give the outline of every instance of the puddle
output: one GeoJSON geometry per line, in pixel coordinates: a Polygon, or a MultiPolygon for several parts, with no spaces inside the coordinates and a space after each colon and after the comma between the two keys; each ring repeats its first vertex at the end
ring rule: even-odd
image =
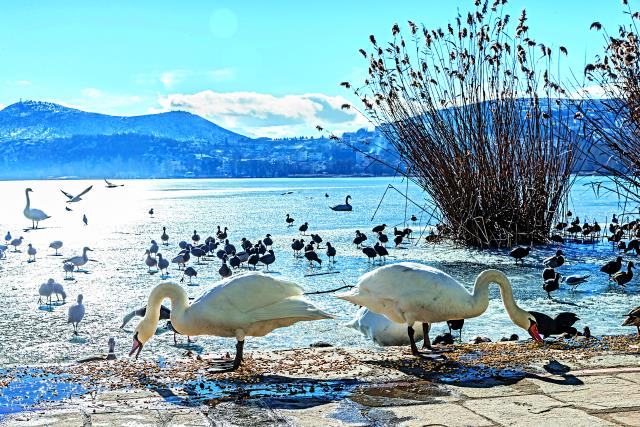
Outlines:
{"type": "Polygon", "coordinates": [[[85,387],[76,382],[69,381],[67,375],[57,375],[45,373],[43,370],[35,369],[11,370],[13,371],[0,370],[0,376],[4,377],[8,376],[12,380],[4,386],[0,388],[0,416],[35,409],[40,405],[47,402],[59,401],[84,394],[88,391],[85,387]]]}
{"type": "Polygon", "coordinates": [[[360,383],[356,380],[326,380],[265,378],[254,384],[225,381],[196,380],[180,385],[175,385],[172,389],[151,387],[168,401],[177,404],[191,405],[202,400],[213,401],[220,401],[241,400],[245,401],[256,400],[265,400],[269,402],[269,406],[280,408],[298,408],[314,406],[320,404],[343,399],[351,394],[360,383]],[[185,392],[188,397],[175,394],[173,390],[180,390],[185,392]]]}
{"type": "Polygon", "coordinates": [[[514,383],[523,379],[527,375],[524,371],[516,369],[500,369],[489,367],[482,365],[477,365],[472,367],[466,366],[461,366],[453,372],[439,376],[436,381],[447,384],[469,387],[489,387],[499,384],[510,383],[514,383]]]}
{"type": "Polygon", "coordinates": [[[351,400],[365,406],[370,407],[403,406],[421,404],[428,404],[443,403],[443,397],[451,396],[451,392],[433,383],[421,383],[403,384],[393,383],[375,386],[359,388],[350,396],[351,400]]]}

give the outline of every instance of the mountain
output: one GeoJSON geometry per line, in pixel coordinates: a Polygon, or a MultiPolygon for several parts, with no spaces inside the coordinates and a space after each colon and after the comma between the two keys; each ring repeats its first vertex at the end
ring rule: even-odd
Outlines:
{"type": "Polygon", "coordinates": [[[94,178],[201,177],[271,177],[328,174],[379,174],[389,172],[378,166],[370,167],[370,160],[364,155],[356,154],[348,147],[325,138],[253,139],[225,129],[199,116],[187,112],[179,111],[128,117],[91,113],[47,102],[26,101],[13,104],[0,111],[0,179],[38,179],[60,177],[94,178]]]}

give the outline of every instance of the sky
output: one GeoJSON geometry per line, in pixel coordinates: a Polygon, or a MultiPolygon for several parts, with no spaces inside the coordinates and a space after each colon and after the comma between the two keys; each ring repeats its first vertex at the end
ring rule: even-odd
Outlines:
{"type": "MultiPolygon", "coordinates": [[[[133,1],[111,0],[107,2],[3,0],[0,4],[0,103],[4,107],[22,99],[51,101],[93,112],[121,115],[135,115],[180,109],[198,114],[224,127],[249,136],[287,137],[316,135],[315,126],[319,124],[337,133],[356,130],[368,125],[367,119],[352,111],[341,111],[341,104],[356,101],[350,92],[338,85],[342,81],[363,81],[368,64],[357,51],[359,47],[369,48],[368,35],[374,33],[379,41],[391,38],[391,26],[397,22],[404,26],[409,19],[431,28],[445,25],[458,14],[473,8],[473,0],[329,0],[304,2],[299,0],[187,1],[133,1]]],[[[527,8],[531,37],[552,47],[565,46],[569,52],[565,65],[579,73],[602,47],[602,35],[588,29],[596,19],[611,31],[625,21],[620,0],[511,0],[508,7],[515,19],[523,7],[527,8]]],[[[630,0],[631,5],[640,8],[640,0],[630,0]]]]}

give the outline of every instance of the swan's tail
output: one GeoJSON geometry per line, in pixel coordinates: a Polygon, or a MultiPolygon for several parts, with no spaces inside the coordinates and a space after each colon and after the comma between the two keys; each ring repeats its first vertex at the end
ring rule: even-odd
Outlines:
{"type": "Polygon", "coordinates": [[[366,306],[366,299],[360,292],[359,288],[354,288],[348,292],[343,293],[335,294],[335,297],[341,299],[345,300],[357,305],[362,306],[366,306]]]}

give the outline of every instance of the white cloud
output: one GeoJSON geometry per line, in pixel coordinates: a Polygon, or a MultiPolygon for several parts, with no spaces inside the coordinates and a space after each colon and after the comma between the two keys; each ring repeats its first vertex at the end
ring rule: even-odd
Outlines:
{"type": "Polygon", "coordinates": [[[159,108],[152,111],[185,110],[200,115],[222,126],[247,135],[277,137],[309,135],[318,135],[315,125],[320,125],[333,132],[339,133],[369,126],[369,122],[354,109],[343,110],[341,106],[350,102],[344,97],[313,93],[278,96],[253,92],[234,92],[224,93],[207,90],[191,94],[174,93],[158,97],[159,108]]]}
{"type": "Polygon", "coordinates": [[[33,83],[29,80],[7,80],[9,81],[5,81],[5,84],[13,86],[29,86],[33,83]]]}
{"type": "Polygon", "coordinates": [[[235,76],[235,70],[230,67],[226,67],[204,71],[197,71],[182,69],[170,70],[160,73],[158,78],[165,88],[171,89],[179,84],[188,80],[203,80],[207,82],[218,82],[232,80],[235,76]]]}
{"type": "Polygon", "coordinates": [[[107,114],[113,114],[118,115],[123,114],[127,115],[132,111],[137,110],[142,113],[142,100],[141,96],[123,94],[111,93],[105,91],[97,88],[89,87],[81,90],[80,96],[64,101],[54,101],[66,106],[79,109],[86,111],[92,111],[107,114]]]}
{"type": "Polygon", "coordinates": [[[600,85],[585,86],[587,87],[578,88],[569,94],[568,97],[572,99],[601,99],[610,97],[606,90],[600,85]]]}
{"type": "Polygon", "coordinates": [[[95,99],[100,97],[104,95],[103,94],[99,89],[93,88],[84,88],[81,92],[83,95],[89,98],[95,99]]]}

